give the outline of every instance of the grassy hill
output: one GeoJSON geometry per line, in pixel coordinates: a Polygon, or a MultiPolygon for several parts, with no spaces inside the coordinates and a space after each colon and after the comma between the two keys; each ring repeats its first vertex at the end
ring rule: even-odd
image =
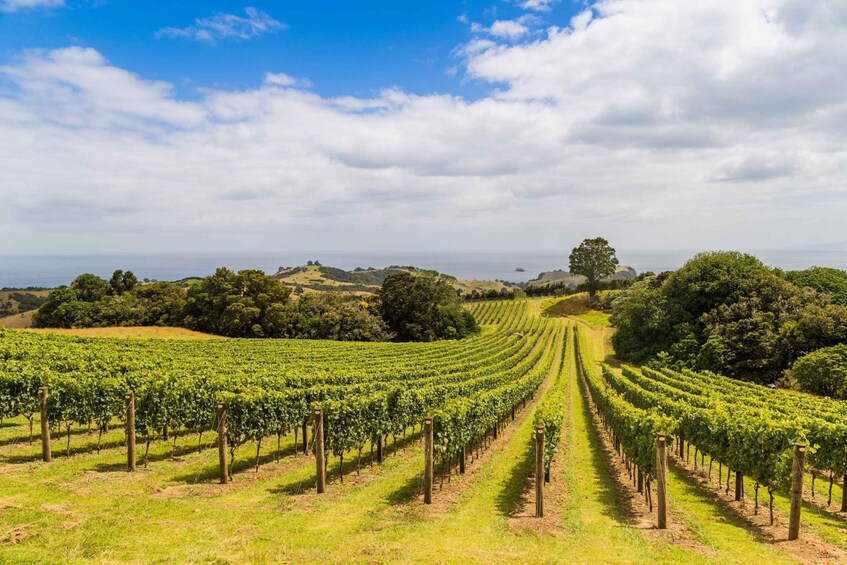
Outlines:
{"type": "Polygon", "coordinates": [[[0,290],[0,316],[8,316],[22,313],[37,309],[46,298],[50,291],[48,290],[0,290]]]}
{"type": "Polygon", "coordinates": [[[46,298],[50,291],[48,290],[2,290],[0,293],[0,328],[25,328],[31,325],[34,312],[46,298]]]}
{"type": "Polygon", "coordinates": [[[0,317],[0,328],[19,329],[29,328],[32,324],[32,322],[35,311],[34,310],[23,313],[10,315],[11,316],[0,317]]]}
{"type": "MultiPolygon", "coordinates": [[[[339,292],[357,295],[362,295],[374,293],[379,289],[385,279],[392,274],[402,272],[416,272],[420,270],[411,266],[393,266],[378,269],[370,268],[359,268],[349,271],[333,267],[318,265],[307,265],[305,266],[281,268],[274,276],[280,280],[285,286],[297,287],[316,292],[339,292]]],[[[444,274],[453,286],[464,293],[469,293],[475,290],[482,292],[492,289],[499,292],[502,288],[507,288],[507,284],[495,281],[464,280],[458,279],[444,274]]]]}

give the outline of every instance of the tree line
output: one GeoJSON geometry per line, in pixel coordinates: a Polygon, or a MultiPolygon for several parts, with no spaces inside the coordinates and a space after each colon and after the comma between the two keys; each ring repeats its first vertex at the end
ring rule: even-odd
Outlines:
{"type": "Polygon", "coordinates": [[[771,383],[782,378],[784,383],[790,383],[793,374],[789,370],[798,358],[815,351],[847,342],[847,292],[847,271],[815,268],[804,271],[786,272],[768,267],[752,255],[735,252],[710,252],[698,254],[677,271],[658,274],[648,273],[613,300],[611,323],[618,328],[612,340],[617,355],[625,360],[640,363],[648,362],[677,369],[705,370],[762,383],[771,383]]]}
{"type": "Polygon", "coordinates": [[[460,299],[445,277],[434,272],[396,273],[386,278],[381,289],[375,295],[360,297],[329,293],[305,293],[292,300],[292,289],[259,270],[234,271],[220,267],[214,274],[187,286],[170,282],[141,283],[131,271],[116,270],[109,281],[92,274],[81,274],[69,285],[54,289],[34,316],[33,325],[39,327],[175,326],[229,337],[329,339],[347,341],[428,341],[463,338],[478,332],[479,328],[472,315],[461,307],[460,299]]]}

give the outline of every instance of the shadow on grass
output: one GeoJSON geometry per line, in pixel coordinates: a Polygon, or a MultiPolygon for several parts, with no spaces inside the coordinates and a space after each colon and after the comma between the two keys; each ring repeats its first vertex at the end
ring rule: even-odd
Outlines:
{"type": "Polygon", "coordinates": [[[604,359],[604,363],[615,368],[621,368],[622,364],[615,356],[611,354],[607,354],[604,359]]]}
{"type": "MultiPolygon", "coordinates": [[[[30,439],[28,424],[23,434],[11,437],[0,440],[0,447],[15,445],[31,444],[33,446],[37,446],[40,450],[40,422],[36,420],[33,428],[32,443],[30,439]]],[[[88,435],[94,438],[98,435],[96,429],[90,432],[84,427],[72,427],[71,434],[72,438],[84,435],[88,435]]],[[[51,430],[51,441],[54,443],[58,442],[67,437],[67,431],[63,428],[61,432],[57,433],[54,425],[51,430]]]]}
{"type": "Polygon", "coordinates": [[[399,488],[392,492],[386,497],[386,501],[393,505],[402,505],[410,502],[423,494],[424,474],[423,467],[420,472],[410,478],[399,488]]]}
{"type": "MultiPolygon", "coordinates": [[[[407,433],[405,438],[401,437],[395,442],[387,442],[383,450],[384,461],[397,456],[404,457],[407,448],[420,440],[421,432],[407,433]]],[[[270,492],[278,494],[299,495],[316,488],[317,479],[315,475],[311,475],[305,479],[293,480],[270,490],[270,492]]],[[[327,463],[327,470],[326,474],[327,486],[343,486],[340,474],[339,458],[331,455],[327,463]]],[[[358,451],[345,454],[343,469],[343,476],[348,476],[356,472],[358,451]]],[[[366,444],[357,467],[364,469],[377,464],[375,460],[376,456],[370,454],[370,445],[366,444]]],[[[396,499],[400,503],[411,499],[406,492],[408,484],[387,496],[388,500],[396,499]]],[[[314,465],[314,457],[312,457],[312,465],[314,465]]]]}
{"type": "MultiPolygon", "coordinates": [[[[232,467],[233,475],[255,471],[256,466],[255,445],[247,445],[237,449],[232,467]]],[[[217,463],[205,467],[195,472],[182,474],[174,477],[174,481],[192,484],[206,482],[217,482],[219,478],[219,467],[217,463]]],[[[259,467],[276,462],[295,455],[295,447],[292,443],[277,450],[262,454],[259,458],[259,467]]],[[[155,460],[152,455],[149,461],[171,459],[170,453],[158,454],[155,460]]],[[[197,446],[193,446],[189,451],[177,452],[177,456],[197,451],[197,446]]],[[[213,449],[217,449],[216,444],[213,449]]]]}
{"type": "Polygon", "coordinates": [[[534,472],[535,456],[535,443],[530,439],[527,443],[525,450],[515,464],[511,467],[507,481],[497,498],[497,508],[501,514],[508,516],[513,514],[521,509],[524,497],[529,491],[529,479],[534,472]]]}
{"type": "MultiPolygon", "coordinates": [[[[33,452],[12,455],[0,456],[0,462],[14,464],[28,463],[41,458],[40,441],[33,448],[33,452]]],[[[53,459],[68,458],[67,444],[60,439],[54,439],[51,443],[51,450],[53,459]]],[[[97,453],[97,447],[96,443],[78,446],[74,446],[72,441],[70,448],[70,456],[93,453],[97,453]]],[[[121,439],[101,442],[100,451],[108,450],[125,445],[125,440],[121,439]]]]}
{"type": "MultiPolygon", "coordinates": [[[[847,513],[837,513],[833,510],[828,510],[821,508],[816,505],[811,503],[804,499],[802,503],[802,514],[808,513],[814,515],[817,522],[837,530],[842,534],[847,526],[847,513]]],[[[837,544],[843,547],[847,547],[847,540],[841,538],[837,544]]],[[[840,508],[840,502],[838,508],[840,508]]]]}
{"type": "MultiPolygon", "coordinates": [[[[668,457],[668,465],[672,479],[685,485],[690,491],[688,496],[695,498],[697,502],[710,506],[709,519],[717,519],[728,524],[742,529],[753,536],[759,543],[774,543],[775,540],[766,537],[755,523],[738,513],[733,511],[728,502],[723,500],[713,492],[705,489],[702,484],[694,476],[695,471],[681,467],[674,457],[668,457]]],[[[760,506],[760,512],[767,512],[767,506],[760,506]]]]}
{"type": "Polygon", "coordinates": [[[585,386],[577,376],[582,415],[585,423],[591,456],[590,461],[598,478],[598,502],[603,505],[602,513],[617,521],[630,522],[632,517],[629,504],[629,498],[623,485],[618,482],[613,475],[612,453],[608,450],[600,437],[596,422],[588,401],[585,386]]]}

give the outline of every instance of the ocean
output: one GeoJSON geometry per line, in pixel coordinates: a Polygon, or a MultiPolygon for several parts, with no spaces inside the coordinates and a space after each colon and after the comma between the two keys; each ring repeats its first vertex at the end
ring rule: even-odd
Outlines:
{"type": "MultiPolygon", "coordinates": [[[[174,280],[194,276],[207,276],[221,265],[236,270],[254,268],[273,274],[278,268],[305,264],[309,260],[318,260],[324,265],[346,269],[406,265],[432,269],[464,279],[501,280],[523,282],[536,277],[540,272],[561,269],[567,270],[569,249],[560,253],[531,251],[487,252],[444,252],[422,253],[383,252],[379,253],[281,251],[276,253],[233,255],[229,254],[93,255],[31,256],[0,256],[0,287],[53,287],[69,283],[79,274],[87,272],[108,278],[115,269],[131,270],[141,279],[174,280]]],[[[847,250],[749,250],[767,264],[787,270],[803,269],[815,265],[847,269],[847,250]]],[[[676,269],[697,252],[688,250],[619,250],[617,255],[622,265],[629,265],[639,272],[650,271],[658,272],[676,269]]]]}

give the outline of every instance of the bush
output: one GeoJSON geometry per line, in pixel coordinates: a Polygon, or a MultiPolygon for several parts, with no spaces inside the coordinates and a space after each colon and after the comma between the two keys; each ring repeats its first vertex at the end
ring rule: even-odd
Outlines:
{"type": "Polygon", "coordinates": [[[801,357],[795,362],[791,371],[791,376],[803,391],[847,400],[847,344],[841,344],[835,346],[818,350],[801,357]]]}

